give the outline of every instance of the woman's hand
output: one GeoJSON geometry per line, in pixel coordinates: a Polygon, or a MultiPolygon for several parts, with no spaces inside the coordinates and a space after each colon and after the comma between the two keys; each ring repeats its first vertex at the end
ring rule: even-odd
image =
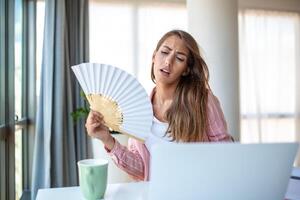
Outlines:
{"type": "Polygon", "coordinates": [[[86,121],[86,123],[85,125],[89,136],[99,139],[103,142],[107,149],[108,148],[110,151],[114,146],[114,142],[115,144],[114,138],[110,135],[108,127],[105,126],[104,123],[103,115],[100,113],[96,111],[93,111],[91,110],[86,121]]]}

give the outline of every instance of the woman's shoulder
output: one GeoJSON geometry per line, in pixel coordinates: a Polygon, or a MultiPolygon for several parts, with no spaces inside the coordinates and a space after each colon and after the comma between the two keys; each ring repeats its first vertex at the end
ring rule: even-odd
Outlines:
{"type": "Polygon", "coordinates": [[[208,107],[211,108],[220,107],[220,103],[218,97],[217,99],[217,95],[216,97],[211,90],[208,90],[207,103],[208,107]]]}
{"type": "Polygon", "coordinates": [[[210,91],[209,90],[208,97],[208,136],[210,141],[233,141],[231,136],[230,136],[228,132],[227,125],[220,103],[217,97],[210,91]]]}
{"type": "Polygon", "coordinates": [[[224,128],[226,129],[227,127],[224,115],[219,101],[217,97],[210,91],[208,94],[207,109],[208,120],[210,124],[210,128],[215,129],[224,128]]]}

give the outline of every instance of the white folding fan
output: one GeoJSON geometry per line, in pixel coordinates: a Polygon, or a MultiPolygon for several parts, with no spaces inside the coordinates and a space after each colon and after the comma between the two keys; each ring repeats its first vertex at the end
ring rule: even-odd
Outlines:
{"type": "Polygon", "coordinates": [[[149,98],[145,90],[135,77],[124,71],[116,67],[110,65],[91,63],[85,63],[71,67],[76,76],[89,102],[91,109],[99,112],[103,115],[106,126],[115,131],[123,133],[143,141],[147,138],[151,130],[153,115],[152,106],[149,98]]]}

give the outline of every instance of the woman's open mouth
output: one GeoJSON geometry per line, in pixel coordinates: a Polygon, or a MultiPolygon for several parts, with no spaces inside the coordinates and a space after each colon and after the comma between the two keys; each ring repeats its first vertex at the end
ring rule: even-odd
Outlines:
{"type": "Polygon", "coordinates": [[[169,76],[170,75],[170,71],[166,69],[160,69],[161,74],[165,76],[169,76]]]}

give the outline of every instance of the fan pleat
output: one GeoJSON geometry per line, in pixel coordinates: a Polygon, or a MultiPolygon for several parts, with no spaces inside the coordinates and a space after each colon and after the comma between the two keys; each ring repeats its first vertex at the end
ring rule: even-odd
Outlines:
{"type": "Polygon", "coordinates": [[[93,81],[93,69],[94,68],[90,67],[90,65],[86,65],[85,68],[89,68],[83,71],[84,73],[84,77],[87,81],[89,93],[93,93],[93,86],[94,88],[93,84],[94,86],[93,81]]]}
{"type": "Polygon", "coordinates": [[[115,86],[110,88],[112,89],[111,90],[110,95],[115,98],[116,98],[117,94],[116,96],[119,87],[121,86],[121,82],[120,81],[122,77],[121,78],[122,72],[122,71],[118,69],[117,68],[116,73],[114,79],[114,83],[111,84],[115,86]]]}
{"type": "Polygon", "coordinates": [[[104,91],[103,91],[106,96],[110,96],[110,92],[112,87],[110,86],[114,84],[111,83],[114,82],[113,78],[114,78],[113,76],[115,72],[115,68],[114,68],[110,70],[108,74],[107,72],[106,83],[105,82],[106,86],[104,91]]]}
{"type": "Polygon", "coordinates": [[[96,86],[95,89],[96,87],[96,94],[97,92],[98,90],[100,94],[101,92],[102,94],[101,87],[101,83],[99,79],[97,78],[101,72],[101,68],[99,67],[95,67],[97,66],[93,64],[94,72],[95,72],[94,77],[95,82],[94,80],[94,82],[96,86]]]}
{"type": "Polygon", "coordinates": [[[105,71],[105,64],[102,68],[101,66],[101,69],[99,73],[101,73],[96,75],[99,76],[100,76],[100,81],[99,79],[100,85],[100,89],[99,93],[102,94],[104,93],[104,89],[106,85],[105,86],[105,81],[106,77],[104,76],[106,76],[105,71]]]}
{"type": "Polygon", "coordinates": [[[129,86],[128,87],[126,90],[126,94],[125,92],[121,94],[119,98],[120,98],[120,103],[123,102],[121,103],[128,101],[128,100],[137,98],[137,96],[141,96],[139,95],[143,94],[141,90],[139,90],[140,85],[136,84],[133,84],[129,86]]]}
{"type": "Polygon", "coordinates": [[[107,92],[107,88],[109,87],[108,82],[108,78],[109,68],[106,64],[103,68],[102,74],[103,78],[102,84],[104,85],[103,89],[102,93],[103,91],[103,94],[106,94],[107,92]]]}
{"type": "Polygon", "coordinates": [[[138,106],[136,105],[143,104],[149,104],[150,102],[149,97],[142,93],[138,93],[138,94],[131,96],[127,95],[129,96],[129,98],[125,98],[121,100],[120,99],[120,103],[119,101],[121,107],[123,108],[124,106],[124,108],[131,107],[133,105],[138,106]],[[143,99],[142,101],[138,102],[136,102],[136,99],[143,99]]]}
{"type": "Polygon", "coordinates": [[[87,93],[89,92],[88,88],[88,84],[86,82],[85,78],[82,76],[85,75],[81,72],[83,69],[78,67],[73,69],[75,70],[74,71],[77,78],[84,92],[87,93]]]}
{"type": "Polygon", "coordinates": [[[126,115],[130,116],[131,114],[136,115],[136,111],[137,112],[147,109],[147,110],[150,109],[152,109],[147,106],[141,106],[139,107],[135,107],[129,110],[124,110],[124,113],[126,113],[126,115]]]}
{"type": "Polygon", "coordinates": [[[143,134],[151,132],[150,131],[150,129],[143,128],[139,126],[135,125],[131,125],[127,124],[129,125],[125,125],[122,127],[125,131],[126,132],[131,133],[129,134],[139,135],[137,136],[144,138],[148,136],[143,134]]]}
{"type": "Polygon", "coordinates": [[[129,76],[128,74],[125,80],[124,78],[124,80],[121,84],[121,87],[119,89],[117,94],[116,95],[116,99],[118,102],[123,100],[121,99],[124,98],[124,95],[127,94],[127,90],[130,86],[130,85],[134,83],[135,79],[134,78],[129,76]]]}
{"type": "Polygon", "coordinates": [[[122,92],[119,97],[119,98],[123,99],[129,96],[130,98],[130,96],[134,96],[135,95],[131,93],[136,93],[138,90],[139,85],[138,83],[134,81],[133,77],[130,77],[130,83],[128,80],[128,83],[124,84],[124,87],[123,85],[125,92],[122,92]]]}
{"type": "Polygon", "coordinates": [[[149,125],[149,123],[140,121],[138,118],[131,118],[133,119],[127,120],[128,124],[134,124],[139,126],[140,127],[148,127],[149,125]]]}
{"type": "Polygon", "coordinates": [[[89,67],[91,69],[89,69],[91,80],[90,78],[91,87],[92,85],[91,89],[91,93],[94,94],[97,92],[96,85],[95,83],[97,79],[96,72],[95,72],[96,70],[93,64],[90,64],[89,67]]]}
{"type": "Polygon", "coordinates": [[[133,99],[128,100],[127,102],[123,102],[122,105],[120,102],[120,107],[125,108],[123,109],[127,109],[129,110],[133,108],[147,104],[151,103],[150,102],[150,100],[148,101],[145,100],[145,101],[136,102],[136,100],[132,98],[133,99]]]}
{"type": "MultiPolygon", "coordinates": [[[[116,79],[120,74],[119,70],[115,68],[115,69],[112,70],[111,75],[110,81],[108,83],[109,86],[114,85],[116,85],[116,83],[118,80],[116,79]]],[[[114,88],[115,87],[108,87],[107,93],[106,95],[111,97],[114,95],[112,95],[114,88]]]]}
{"type": "Polygon", "coordinates": [[[113,93],[112,91],[113,96],[118,103],[120,100],[119,95],[120,97],[123,86],[123,83],[127,81],[125,80],[127,80],[129,75],[122,73],[119,77],[119,78],[114,88],[113,93]]]}
{"type": "MultiPolygon", "coordinates": [[[[102,95],[109,98],[105,101],[111,101],[112,104],[109,103],[107,109],[110,110],[117,107],[122,114],[123,120],[119,127],[121,132],[127,133],[136,138],[143,140],[147,138],[151,130],[153,115],[151,102],[145,90],[135,77],[123,70],[109,65],[93,63],[85,63],[71,67],[73,70],[85,94],[102,95]]],[[[103,98],[95,98],[99,103],[103,102],[103,98]]],[[[107,107],[100,107],[98,109],[103,109],[107,107]]]]}

